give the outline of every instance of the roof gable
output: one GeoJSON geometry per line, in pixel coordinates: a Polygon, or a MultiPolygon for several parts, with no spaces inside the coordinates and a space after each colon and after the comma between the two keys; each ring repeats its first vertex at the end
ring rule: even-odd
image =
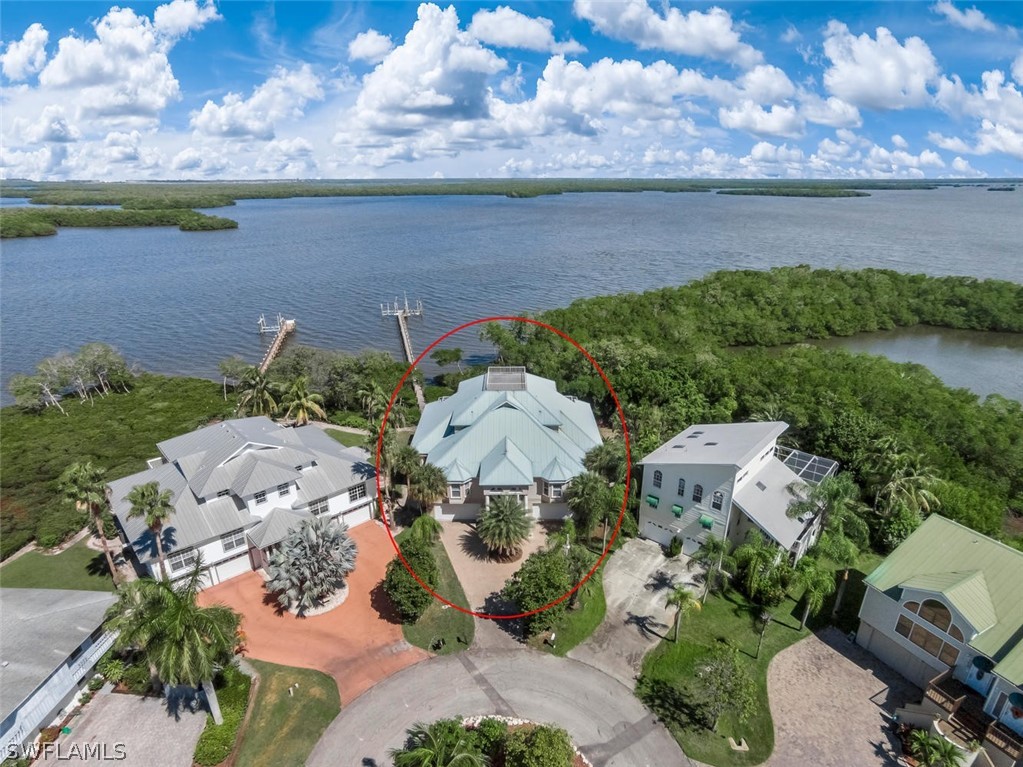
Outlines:
{"type": "Polygon", "coordinates": [[[922,575],[911,578],[899,585],[905,589],[914,589],[942,594],[970,623],[978,633],[985,631],[997,623],[997,614],[991,600],[984,574],[979,570],[964,572],[951,572],[922,575]]]}

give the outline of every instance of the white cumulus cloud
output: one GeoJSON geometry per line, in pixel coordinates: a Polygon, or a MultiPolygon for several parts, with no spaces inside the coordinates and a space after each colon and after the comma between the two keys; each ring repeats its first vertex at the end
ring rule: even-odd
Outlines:
{"type": "Polygon", "coordinates": [[[568,54],[585,53],[586,48],[571,38],[562,42],[556,41],[553,30],[554,25],[552,20],[541,17],[531,17],[506,6],[499,6],[493,10],[481,10],[475,13],[468,28],[468,32],[482,42],[496,47],[519,48],[528,50],[568,54]]]}
{"type": "Polygon", "coordinates": [[[765,135],[787,137],[798,137],[802,135],[805,123],[797,108],[793,106],[782,106],[775,104],[768,111],[749,99],[732,108],[719,108],[719,120],[722,127],[734,130],[741,130],[756,135],[765,135]]]}
{"type": "Polygon", "coordinates": [[[49,32],[39,23],[33,23],[26,30],[20,40],[10,42],[3,54],[0,54],[0,65],[5,76],[11,81],[21,81],[43,69],[46,59],[46,52],[45,47],[49,38],[49,32]]]}
{"type": "Polygon", "coordinates": [[[208,0],[201,6],[194,0],[174,0],[170,3],[157,7],[154,13],[153,20],[154,28],[158,34],[170,38],[182,37],[192,31],[201,29],[209,22],[222,19],[213,2],[208,0]]]}
{"type": "Polygon", "coordinates": [[[373,28],[358,34],[348,45],[349,60],[362,60],[375,64],[380,62],[395,47],[390,37],[379,32],[373,28]]]}
{"type": "Polygon", "coordinates": [[[971,31],[980,31],[993,32],[998,28],[985,14],[974,6],[964,11],[960,10],[949,0],[941,0],[931,7],[932,11],[944,17],[952,25],[971,31]]]}

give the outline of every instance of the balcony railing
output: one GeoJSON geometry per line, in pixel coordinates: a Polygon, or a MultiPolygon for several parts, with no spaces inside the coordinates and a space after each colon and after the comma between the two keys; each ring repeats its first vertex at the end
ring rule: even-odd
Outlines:
{"type": "Polygon", "coordinates": [[[965,687],[953,679],[951,669],[943,672],[930,681],[925,692],[925,698],[935,703],[949,715],[956,712],[965,698],[965,694],[954,685],[965,687]]]}
{"type": "Polygon", "coordinates": [[[106,632],[81,656],[75,660],[69,668],[70,674],[72,679],[78,679],[86,673],[112,645],[117,635],[116,632],[106,632]]]}
{"type": "Polygon", "coordinates": [[[984,740],[985,744],[990,743],[1015,760],[1023,759],[1023,738],[998,721],[993,721],[988,728],[984,740]]]}

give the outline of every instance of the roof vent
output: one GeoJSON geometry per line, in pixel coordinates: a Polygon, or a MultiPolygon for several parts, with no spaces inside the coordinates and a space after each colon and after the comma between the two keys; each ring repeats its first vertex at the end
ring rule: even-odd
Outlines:
{"type": "Polygon", "coordinates": [[[704,443],[704,446],[715,446],[719,443],[713,441],[709,441],[709,442],[704,443]]]}
{"type": "Polygon", "coordinates": [[[766,491],[767,487],[766,486],[763,482],[759,481],[756,482],[756,487],[762,491],[766,491]]]}

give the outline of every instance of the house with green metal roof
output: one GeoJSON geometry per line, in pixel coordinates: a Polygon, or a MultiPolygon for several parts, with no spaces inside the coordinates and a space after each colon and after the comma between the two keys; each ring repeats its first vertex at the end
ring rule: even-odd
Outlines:
{"type": "Polygon", "coordinates": [[[446,496],[433,512],[438,519],[474,519],[491,498],[498,495],[512,495],[538,518],[562,518],[569,512],[562,498],[567,483],[584,471],[583,462],[586,452],[603,443],[590,404],[558,392],[554,381],[526,373],[525,367],[490,367],[485,374],[461,382],[455,394],[426,405],[411,443],[424,460],[442,469],[449,485],[446,496]]]}
{"type": "Polygon", "coordinates": [[[932,716],[960,735],[960,740],[982,742],[992,762],[999,767],[1022,764],[1023,756],[1023,553],[957,523],[935,514],[926,519],[865,581],[867,588],[861,608],[857,642],[926,691],[917,712],[932,716]]]}

